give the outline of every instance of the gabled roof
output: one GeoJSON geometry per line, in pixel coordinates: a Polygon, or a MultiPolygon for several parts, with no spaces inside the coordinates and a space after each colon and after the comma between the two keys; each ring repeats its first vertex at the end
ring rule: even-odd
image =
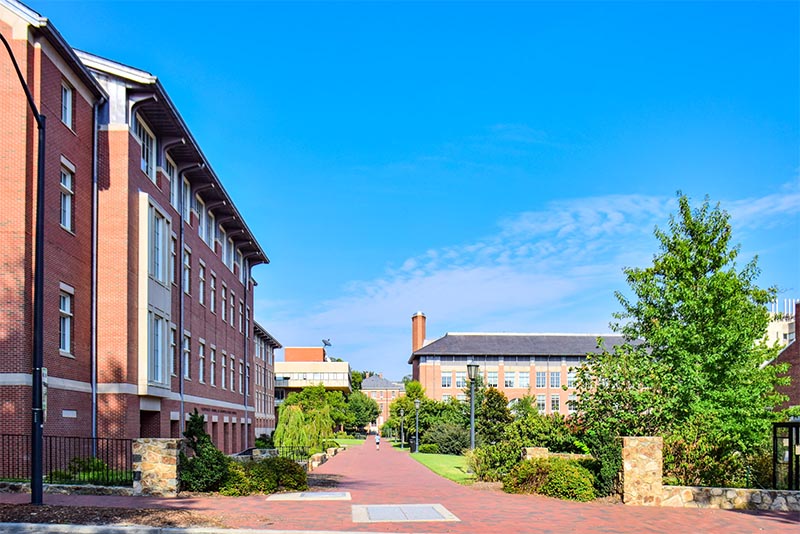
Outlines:
{"type": "Polygon", "coordinates": [[[363,380],[361,384],[361,390],[402,390],[405,388],[402,384],[390,381],[377,375],[371,375],[363,380]]]}
{"type": "Polygon", "coordinates": [[[254,331],[255,335],[266,338],[267,343],[274,348],[282,348],[282,345],[263,327],[259,323],[254,321],[254,331]]]}
{"type": "Polygon", "coordinates": [[[611,334],[532,334],[474,333],[449,333],[414,352],[407,363],[412,363],[415,358],[421,356],[459,355],[466,356],[584,356],[588,353],[598,352],[597,338],[602,338],[606,347],[611,347],[625,342],[622,336],[611,334]]]}

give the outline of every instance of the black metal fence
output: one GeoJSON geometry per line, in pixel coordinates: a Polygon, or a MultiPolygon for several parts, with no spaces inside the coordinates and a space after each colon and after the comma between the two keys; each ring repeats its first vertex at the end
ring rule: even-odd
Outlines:
{"type": "Polygon", "coordinates": [[[276,448],[278,456],[288,458],[294,461],[299,462],[303,462],[308,460],[310,456],[308,448],[304,447],[280,447],[276,448]]]}
{"type": "MultiPolygon", "coordinates": [[[[127,439],[43,436],[43,462],[44,482],[51,484],[91,484],[109,486],[131,486],[133,481],[132,460],[132,439],[127,439]]],[[[0,480],[21,481],[29,481],[31,470],[31,436],[0,434],[0,480]]]]}

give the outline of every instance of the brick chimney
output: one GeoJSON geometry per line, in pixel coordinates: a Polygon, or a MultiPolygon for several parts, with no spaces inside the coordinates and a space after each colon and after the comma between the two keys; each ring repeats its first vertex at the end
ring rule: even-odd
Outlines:
{"type": "Polygon", "coordinates": [[[426,315],[420,311],[412,316],[412,353],[422,348],[426,335],[426,315]]]}

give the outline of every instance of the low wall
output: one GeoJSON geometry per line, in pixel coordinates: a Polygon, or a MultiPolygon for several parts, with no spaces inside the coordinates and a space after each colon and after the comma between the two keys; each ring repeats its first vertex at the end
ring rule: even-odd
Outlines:
{"type": "Polygon", "coordinates": [[[771,511],[785,511],[800,512],[800,491],[769,490],[734,488],[696,487],[690,486],[663,486],[661,506],[678,507],[736,509],[771,511]]]}
{"type": "Polygon", "coordinates": [[[549,458],[554,457],[572,460],[594,460],[593,456],[587,454],[569,453],[555,453],[549,452],[549,449],[545,447],[526,447],[522,449],[522,460],[529,460],[535,458],[549,458]]]}
{"type": "Polygon", "coordinates": [[[178,471],[178,457],[181,440],[170,438],[140,438],[133,441],[133,495],[170,496],[177,496],[179,484],[178,471]]]}

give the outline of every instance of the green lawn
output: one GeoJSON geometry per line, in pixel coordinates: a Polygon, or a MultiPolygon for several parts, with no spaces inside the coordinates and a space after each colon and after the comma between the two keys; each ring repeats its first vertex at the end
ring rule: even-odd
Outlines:
{"type": "Polygon", "coordinates": [[[358,445],[364,443],[365,439],[345,438],[332,438],[341,445],[351,445],[349,446],[358,445]]]}
{"type": "Polygon", "coordinates": [[[460,484],[469,484],[473,482],[475,477],[473,473],[468,472],[467,460],[465,456],[461,456],[438,454],[412,453],[411,457],[418,461],[440,476],[444,477],[460,484]]]}

